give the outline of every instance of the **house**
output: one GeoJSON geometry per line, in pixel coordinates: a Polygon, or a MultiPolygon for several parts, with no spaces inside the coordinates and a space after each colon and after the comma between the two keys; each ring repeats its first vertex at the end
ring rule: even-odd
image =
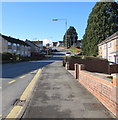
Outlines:
{"type": "Polygon", "coordinates": [[[51,46],[50,42],[49,44],[48,42],[46,45],[47,48],[50,48],[51,46]]]}
{"type": "Polygon", "coordinates": [[[57,42],[52,42],[51,47],[56,47],[57,46],[57,42]]]}
{"type": "Polygon", "coordinates": [[[35,43],[31,41],[26,39],[26,41],[25,42],[29,45],[31,46],[31,53],[35,54],[39,54],[41,51],[39,46],[35,44],[33,44],[35,43]]]}
{"type": "Polygon", "coordinates": [[[0,41],[2,41],[2,52],[6,52],[20,54],[18,55],[25,56],[30,56],[31,54],[31,48],[28,44],[23,41],[9,36],[10,37],[3,35],[0,34],[0,41]]]}
{"type": "Polygon", "coordinates": [[[57,47],[63,47],[64,45],[63,41],[58,41],[57,43],[57,47]]]}
{"type": "Polygon", "coordinates": [[[82,46],[82,41],[81,40],[77,40],[76,45],[80,50],[82,46]]]}
{"type": "Polygon", "coordinates": [[[107,59],[108,59],[108,61],[114,62],[118,64],[118,31],[112,35],[105,40],[99,44],[98,45],[99,57],[101,57],[107,59]]]}
{"type": "Polygon", "coordinates": [[[40,48],[40,51],[43,50],[43,41],[38,41],[40,40],[36,41],[31,41],[31,42],[40,48]]]}

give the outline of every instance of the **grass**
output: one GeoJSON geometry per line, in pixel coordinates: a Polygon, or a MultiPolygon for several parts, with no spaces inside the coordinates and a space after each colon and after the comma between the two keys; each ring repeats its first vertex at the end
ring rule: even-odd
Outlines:
{"type": "Polygon", "coordinates": [[[82,50],[75,47],[70,47],[72,48],[67,49],[72,52],[77,53],[81,51],[82,50]]]}
{"type": "Polygon", "coordinates": [[[66,48],[64,47],[56,47],[59,48],[66,48]]]}

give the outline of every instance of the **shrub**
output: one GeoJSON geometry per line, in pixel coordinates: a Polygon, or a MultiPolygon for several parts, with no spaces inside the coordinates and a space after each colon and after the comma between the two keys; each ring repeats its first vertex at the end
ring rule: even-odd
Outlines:
{"type": "Polygon", "coordinates": [[[2,53],[2,60],[11,60],[12,56],[12,54],[7,52],[3,52],[5,53],[2,53]]]}

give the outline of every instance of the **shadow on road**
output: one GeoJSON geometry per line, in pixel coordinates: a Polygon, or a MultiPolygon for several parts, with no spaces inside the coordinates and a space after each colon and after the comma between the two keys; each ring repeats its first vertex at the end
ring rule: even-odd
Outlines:
{"type": "Polygon", "coordinates": [[[55,55],[53,56],[55,57],[45,59],[38,61],[21,62],[21,63],[6,64],[3,64],[2,67],[2,78],[14,78],[20,76],[21,76],[28,73],[43,67],[56,61],[61,61],[63,58],[63,54],[59,54],[59,55],[57,54],[55,55]],[[60,55],[62,56],[59,56],[60,55]]]}
{"type": "Polygon", "coordinates": [[[20,76],[21,76],[28,73],[43,67],[46,65],[50,64],[53,62],[49,62],[37,61],[32,61],[28,62],[25,62],[13,64],[4,64],[2,67],[2,78],[14,78],[20,76]]]}

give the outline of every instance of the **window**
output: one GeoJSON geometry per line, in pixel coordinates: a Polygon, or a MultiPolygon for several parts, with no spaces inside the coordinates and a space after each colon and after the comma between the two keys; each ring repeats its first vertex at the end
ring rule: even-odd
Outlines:
{"type": "Polygon", "coordinates": [[[104,46],[104,49],[106,49],[106,43],[104,46]]]}
{"type": "Polygon", "coordinates": [[[12,49],[8,49],[8,52],[11,53],[12,53],[12,49]]]}
{"type": "Polygon", "coordinates": [[[21,45],[17,44],[18,47],[21,45]]]}
{"type": "Polygon", "coordinates": [[[116,41],[116,45],[118,45],[118,38],[116,41]]]}
{"type": "Polygon", "coordinates": [[[13,43],[13,46],[16,46],[16,43],[13,43]]]}
{"type": "Polygon", "coordinates": [[[11,45],[11,42],[8,42],[8,45],[11,45]]]}
{"type": "Polygon", "coordinates": [[[112,45],[112,43],[110,41],[108,44],[109,49],[112,45]]]}

